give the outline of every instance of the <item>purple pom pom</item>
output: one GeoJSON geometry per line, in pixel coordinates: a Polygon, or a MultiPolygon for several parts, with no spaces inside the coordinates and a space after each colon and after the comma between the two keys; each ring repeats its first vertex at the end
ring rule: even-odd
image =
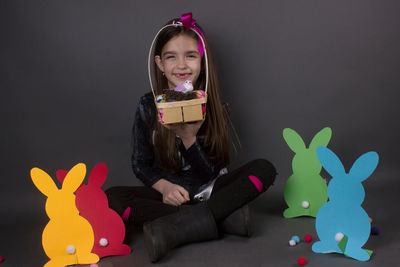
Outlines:
{"type": "Polygon", "coordinates": [[[380,228],[376,226],[373,226],[371,229],[371,235],[379,235],[380,233],[380,228]]]}

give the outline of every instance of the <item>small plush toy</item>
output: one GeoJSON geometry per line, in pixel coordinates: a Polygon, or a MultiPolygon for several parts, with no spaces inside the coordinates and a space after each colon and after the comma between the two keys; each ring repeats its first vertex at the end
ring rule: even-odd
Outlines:
{"type": "Polygon", "coordinates": [[[365,197],[365,192],[361,182],[366,180],[374,171],[377,166],[379,158],[377,152],[369,152],[362,155],[356,160],[347,174],[342,163],[336,155],[332,151],[325,147],[317,147],[317,153],[318,157],[323,167],[332,177],[328,186],[328,191],[329,201],[319,209],[316,219],[316,230],[320,240],[312,245],[312,251],[319,253],[327,253],[334,252],[341,253],[360,261],[365,261],[369,260],[370,256],[368,252],[362,248],[370,236],[371,226],[368,215],[361,206],[365,197]],[[340,249],[338,242],[343,242],[343,237],[346,237],[347,241],[344,249],[340,249]]]}
{"type": "Polygon", "coordinates": [[[283,214],[285,218],[291,218],[301,216],[310,216],[315,217],[319,209],[328,199],[327,192],[327,186],[325,180],[319,175],[322,168],[316,154],[316,148],[319,146],[325,146],[329,143],[332,133],[331,128],[327,127],[316,134],[307,148],[303,140],[299,134],[290,128],[283,129],[283,136],[286,142],[292,151],[296,153],[292,161],[293,174],[289,178],[285,184],[284,189],[284,198],[288,206],[288,207],[283,214]]]}
{"type": "Polygon", "coordinates": [[[193,91],[193,86],[191,80],[186,80],[185,82],[172,89],[164,89],[163,92],[163,99],[167,102],[178,101],[189,100],[198,98],[198,93],[195,91],[193,91]]]}
{"type": "Polygon", "coordinates": [[[175,88],[173,90],[177,92],[180,92],[187,93],[193,90],[193,88],[192,81],[190,79],[186,80],[186,81],[175,88]]]}

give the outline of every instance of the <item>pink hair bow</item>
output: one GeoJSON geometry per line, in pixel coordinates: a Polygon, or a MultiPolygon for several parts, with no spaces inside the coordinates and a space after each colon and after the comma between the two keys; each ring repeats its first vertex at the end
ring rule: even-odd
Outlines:
{"type": "MultiPolygon", "coordinates": [[[[203,39],[205,39],[203,34],[201,30],[196,26],[195,25],[196,20],[192,18],[192,13],[190,12],[181,15],[181,20],[184,27],[189,30],[190,29],[191,29],[195,30],[198,34],[202,36],[203,39]]],[[[202,58],[204,54],[204,49],[203,44],[201,40],[201,38],[199,38],[198,41],[198,49],[201,56],[202,58]]]]}

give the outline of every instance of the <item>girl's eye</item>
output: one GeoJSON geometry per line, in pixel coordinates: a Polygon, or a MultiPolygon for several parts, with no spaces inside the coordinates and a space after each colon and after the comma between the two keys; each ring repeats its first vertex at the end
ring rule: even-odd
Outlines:
{"type": "Polygon", "coordinates": [[[166,59],[170,59],[174,58],[174,56],[167,56],[166,59]]]}
{"type": "Polygon", "coordinates": [[[188,57],[191,58],[197,58],[197,55],[193,54],[189,54],[188,57]]]}

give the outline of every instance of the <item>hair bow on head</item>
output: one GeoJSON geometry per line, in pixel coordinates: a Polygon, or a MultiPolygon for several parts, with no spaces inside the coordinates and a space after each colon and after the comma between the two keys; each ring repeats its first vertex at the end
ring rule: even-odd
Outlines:
{"type": "MultiPolygon", "coordinates": [[[[190,12],[181,15],[181,20],[184,27],[189,30],[190,29],[192,29],[198,33],[204,40],[204,36],[201,30],[197,27],[195,25],[196,20],[192,18],[192,13],[190,12]]],[[[198,49],[201,56],[202,58],[204,54],[204,49],[203,44],[200,37],[198,39],[198,49]]]]}
{"type": "Polygon", "coordinates": [[[183,26],[189,30],[189,29],[193,28],[194,24],[195,24],[196,20],[192,18],[192,13],[190,12],[188,13],[186,13],[181,15],[181,19],[183,26]]]}

